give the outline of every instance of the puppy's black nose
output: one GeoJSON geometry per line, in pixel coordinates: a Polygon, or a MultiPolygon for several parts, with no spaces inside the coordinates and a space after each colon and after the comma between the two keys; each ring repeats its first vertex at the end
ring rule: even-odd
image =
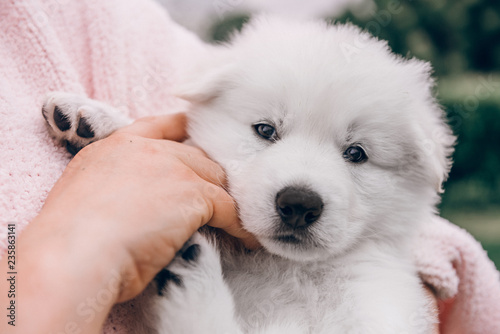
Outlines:
{"type": "Polygon", "coordinates": [[[286,224],[294,228],[304,228],[310,225],[319,219],[323,209],[323,202],[320,196],[313,191],[301,188],[291,187],[286,187],[279,192],[276,197],[276,209],[282,221],[286,224]]]}

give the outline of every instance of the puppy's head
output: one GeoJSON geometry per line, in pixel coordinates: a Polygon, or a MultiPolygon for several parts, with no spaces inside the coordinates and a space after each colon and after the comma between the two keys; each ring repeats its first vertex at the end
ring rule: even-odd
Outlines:
{"type": "Polygon", "coordinates": [[[433,85],[428,64],[414,59],[407,60],[392,54],[385,43],[369,36],[353,26],[330,26],[316,22],[289,22],[272,18],[258,18],[228,46],[217,51],[211,62],[196,73],[197,78],[180,90],[180,95],[194,104],[190,114],[190,134],[194,142],[225,168],[228,176],[230,192],[238,204],[243,225],[271,252],[292,259],[313,260],[343,253],[367,239],[377,239],[387,242],[398,240],[410,234],[414,226],[432,212],[438,200],[442,182],[447,176],[454,139],[431,92],[433,85]]]}

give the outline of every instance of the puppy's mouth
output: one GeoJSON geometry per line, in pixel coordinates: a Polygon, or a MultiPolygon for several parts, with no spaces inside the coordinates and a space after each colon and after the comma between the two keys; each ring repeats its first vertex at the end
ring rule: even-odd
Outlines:
{"type": "Polygon", "coordinates": [[[287,245],[296,245],[307,246],[311,241],[311,237],[308,229],[300,228],[289,228],[286,226],[281,225],[280,227],[276,229],[270,239],[280,244],[287,245]]]}
{"type": "Polygon", "coordinates": [[[279,242],[290,244],[297,244],[301,243],[301,240],[299,239],[294,235],[284,235],[282,236],[275,236],[274,239],[275,240],[279,242]]]}

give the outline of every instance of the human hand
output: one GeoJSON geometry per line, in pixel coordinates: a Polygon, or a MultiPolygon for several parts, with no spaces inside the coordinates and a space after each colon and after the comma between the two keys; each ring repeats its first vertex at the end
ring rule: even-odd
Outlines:
{"type": "MultiPolygon", "coordinates": [[[[103,247],[124,250],[122,255],[127,258],[122,269],[129,277],[135,277],[121,294],[118,301],[132,298],[142,290],[158,271],[162,269],[196,230],[207,222],[212,226],[225,229],[228,233],[243,240],[250,247],[257,245],[252,236],[241,228],[232,198],[224,191],[225,175],[223,170],[200,150],[174,141],[158,140],[162,139],[181,140],[185,138],[185,115],[177,115],[146,118],[120,130],[105,139],[88,146],[76,155],[48,196],[41,213],[42,217],[51,216],[50,221],[65,221],[64,228],[76,238],[82,239],[85,234],[103,247]]],[[[82,253],[90,246],[84,241],[81,246],[82,253]]]]}

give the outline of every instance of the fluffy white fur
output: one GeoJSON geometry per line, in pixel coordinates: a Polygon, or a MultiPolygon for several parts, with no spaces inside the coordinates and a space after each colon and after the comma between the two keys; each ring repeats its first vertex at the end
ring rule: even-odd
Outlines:
{"type": "MultiPolygon", "coordinates": [[[[251,253],[223,247],[219,255],[213,243],[197,234],[195,242],[201,245],[200,259],[193,264],[185,264],[178,257],[168,269],[184,278],[183,286],[169,285],[166,297],[151,297],[158,319],[153,322],[151,332],[179,334],[186,333],[339,333],[429,333],[435,320],[411,259],[410,250],[416,227],[434,214],[442,183],[448,173],[454,137],[443,119],[443,112],[432,96],[433,83],[429,64],[415,59],[405,59],[392,54],[386,43],[373,38],[351,25],[328,26],[320,22],[288,21],[277,18],[261,17],[250,24],[228,45],[218,47],[179,91],[179,95],[193,103],[188,130],[193,141],[226,169],[231,194],[237,202],[244,228],[256,235],[265,249],[251,253]],[[323,199],[324,209],[318,221],[312,224],[295,244],[276,241],[275,237],[283,235],[275,203],[276,194],[286,186],[302,186],[315,191],[323,199]],[[279,135],[277,142],[266,141],[255,134],[253,124],[263,121],[274,124],[279,135]],[[342,153],[353,144],[361,145],[367,153],[368,161],[356,164],[346,160],[342,153]]],[[[114,112],[98,106],[90,123],[98,140],[117,128],[98,121],[101,116],[107,120],[114,112]]],[[[67,95],[54,94],[45,109],[50,120],[54,105],[67,105],[66,112],[76,114],[79,105],[86,104],[67,95]]],[[[60,138],[54,126],[48,122],[53,132],[60,138]]],[[[117,124],[122,125],[127,122],[121,118],[117,124]]]]}

